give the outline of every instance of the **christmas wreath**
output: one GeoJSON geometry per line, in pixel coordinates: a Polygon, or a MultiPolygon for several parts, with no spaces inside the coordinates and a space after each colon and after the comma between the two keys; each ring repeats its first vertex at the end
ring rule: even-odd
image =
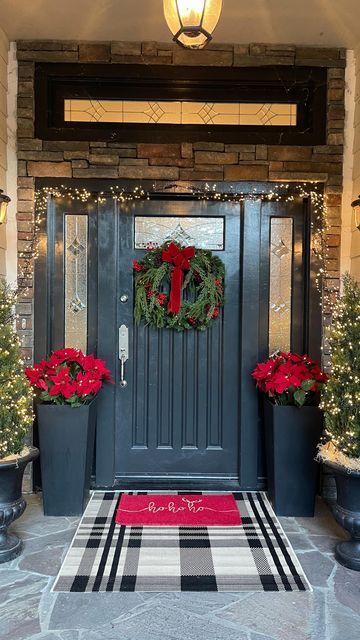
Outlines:
{"type": "Polygon", "coordinates": [[[135,281],[135,301],[134,314],[136,325],[142,320],[148,325],[158,328],[172,328],[179,331],[191,329],[205,330],[219,315],[220,309],[224,302],[224,277],[225,269],[222,261],[208,250],[198,249],[194,247],[184,247],[177,243],[168,241],[156,248],[150,247],[142,261],[133,260],[133,268],[136,274],[135,281]]]}

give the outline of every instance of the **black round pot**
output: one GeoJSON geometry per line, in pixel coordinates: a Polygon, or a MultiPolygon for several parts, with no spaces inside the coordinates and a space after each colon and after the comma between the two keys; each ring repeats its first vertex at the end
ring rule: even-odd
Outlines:
{"type": "Polygon", "coordinates": [[[348,531],[351,537],[349,541],[341,542],[336,545],[335,556],[339,563],[350,569],[360,571],[360,472],[356,471],[348,470],[336,464],[327,462],[327,466],[331,469],[334,474],[337,488],[337,500],[334,509],[334,516],[336,520],[342,527],[348,531]]]}
{"type": "Polygon", "coordinates": [[[22,495],[22,487],[23,475],[27,464],[38,457],[39,451],[34,447],[30,447],[27,454],[10,461],[0,461],[0,563],[8,562],[12,560],[20,554],[22,549],[22,542],[18,537],[13,534],[9,534],[7,530],[11,523],[20,517],[23,513],[26,507],[26,502],[22,495]]]}

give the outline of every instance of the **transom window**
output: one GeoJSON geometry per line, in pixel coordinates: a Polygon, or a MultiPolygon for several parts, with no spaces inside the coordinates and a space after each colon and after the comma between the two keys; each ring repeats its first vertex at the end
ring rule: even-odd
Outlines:
{"type": "Polygon", "coordinates": [[[95,100],[88,100],[64,99],[64,122],[88,122],[125,123],[210,125],[283,126],[297,126],[297,104],[265,103],[251,103],[203,102],[167,101],[95,100]]]}
{"type": "Polygon", "coordinates": [[[250,68],[238,67],[222,67],[101,64],[47,64],[37,63],[35,75],[35,121],[36,137],[46,140],[96,140],[116,142],[203,142],[317,145],[326,143],[326,107],[327,85],[326,69],[291,66],[250,68]]]}

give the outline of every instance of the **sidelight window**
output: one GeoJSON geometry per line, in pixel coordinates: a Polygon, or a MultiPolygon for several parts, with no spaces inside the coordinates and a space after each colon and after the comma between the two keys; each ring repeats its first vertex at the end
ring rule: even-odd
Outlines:
{"type": "Polygon", "coordinates": [[[64,244],[65,258],[64,260],[65,268],[65,345],[80,349],[86,354],[87,348],[87,313],[88,281],[87,274],[88,252],[88,217],[85,215],[73,215],[67,214],[65,217],[65,240],[64,244]]]}

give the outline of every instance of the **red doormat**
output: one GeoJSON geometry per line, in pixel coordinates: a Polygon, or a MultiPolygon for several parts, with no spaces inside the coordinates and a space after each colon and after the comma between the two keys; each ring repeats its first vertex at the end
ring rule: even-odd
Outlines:
{"type": "Polygon", "coordinates": [[[116,523],[120,525],[133,526],[189,526],[193,527],[212,526],[236,526],[242,524],[241,517],[234,498],[232,494],[224,495],[172,495],[166,494],[129,495],[125,493],[121,496],[120,502],[116,515],[116,523]]]}

